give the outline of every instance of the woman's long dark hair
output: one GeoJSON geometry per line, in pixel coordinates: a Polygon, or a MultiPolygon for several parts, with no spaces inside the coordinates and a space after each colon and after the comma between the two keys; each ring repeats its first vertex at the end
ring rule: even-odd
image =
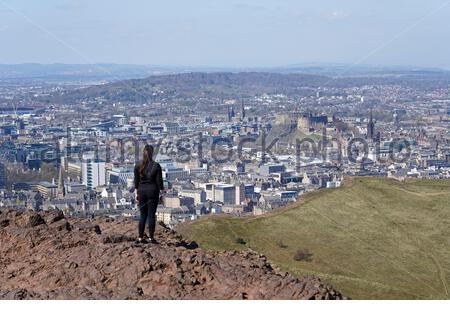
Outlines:
{"type": "Polygon", "coordinates": [[[148,165],[152,159],[154,150],[153,146],[149,145],[146,145],[143,150],[143,157],[142,161],[140,165],[140,177],[143,178],[145,171],[148,165]]]}

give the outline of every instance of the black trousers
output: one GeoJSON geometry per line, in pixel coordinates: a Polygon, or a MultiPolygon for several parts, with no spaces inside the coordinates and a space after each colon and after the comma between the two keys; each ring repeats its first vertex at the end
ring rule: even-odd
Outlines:
{"type": "Polygon", "coordinates": [[[156,224],[156,212],[159,200],[159,190],[149,189],[139,189],[138,191],[140,212],[139,230],[139,237],[142,238],[144,234],[145,226],[148,219],[149,233],[149,237],[152,238],[154,237],[155,228],[156,224]]]}

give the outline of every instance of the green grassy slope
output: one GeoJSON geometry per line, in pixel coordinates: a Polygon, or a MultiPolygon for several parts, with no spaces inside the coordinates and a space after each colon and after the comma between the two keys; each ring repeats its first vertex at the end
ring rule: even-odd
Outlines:
{"type": "Polygon", "coordinates": [[[250,248],[264,254],[282,269],[297,275],[315,274],[345,294],[355,299],[450,299],[450,181],[435,181],[415,180],[402,183],[394,180],[367,178],[348,179],[343,188],[324,190],[306,195],[300,202],[292,207],[273,214],[256,218],[235,218],[215,217],[180,225],[177,230],[186,237],[197,241],[200,246],[215,250],[239,250],[250,248]],[[312,253],[311,261],[295,261],[294,256],[298,249],[312,253]],[[245,244],[238,244],[236,238],[245,239],[245,244]]]}

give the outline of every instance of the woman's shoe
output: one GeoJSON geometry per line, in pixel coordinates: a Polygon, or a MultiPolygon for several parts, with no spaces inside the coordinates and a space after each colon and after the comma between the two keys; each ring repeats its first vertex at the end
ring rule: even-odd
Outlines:
{"type": "Polygon", "coordinates": [[[144,238],[138,238],[137,243],[144,244],[148,243],[148,241],[144,238]]]}
{"type": "Polygon", "coordinates": [[[149,241],[150,243],[155,244],[159,244],[154,238],[150,238],[149,241]]]}

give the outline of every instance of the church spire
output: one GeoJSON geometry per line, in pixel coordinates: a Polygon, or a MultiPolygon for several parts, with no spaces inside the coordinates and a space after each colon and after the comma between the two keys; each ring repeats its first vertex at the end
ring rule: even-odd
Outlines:
{"type": "Polygon", "coordinates": [[[245,110],[244,103],[244,99],[242,99],[241,110],[241,119],[244,120],[245,118],[245,110]]]}
{"type": "Polygon", "coordinates": [[[367,125],[367,138],[369,139],[373,139],[375,136],[375,126],[373,120],[373,108],[370,108],[370,114],[369,121],[367,125]]]}
{"type": "Polygon", "coordinates": [[[64,198],[65,196],[65,188],[63,176],[63,170],[62,165],[60,165],[59,172],[58,182],[57,195],[58,198],[64,198]]]}

